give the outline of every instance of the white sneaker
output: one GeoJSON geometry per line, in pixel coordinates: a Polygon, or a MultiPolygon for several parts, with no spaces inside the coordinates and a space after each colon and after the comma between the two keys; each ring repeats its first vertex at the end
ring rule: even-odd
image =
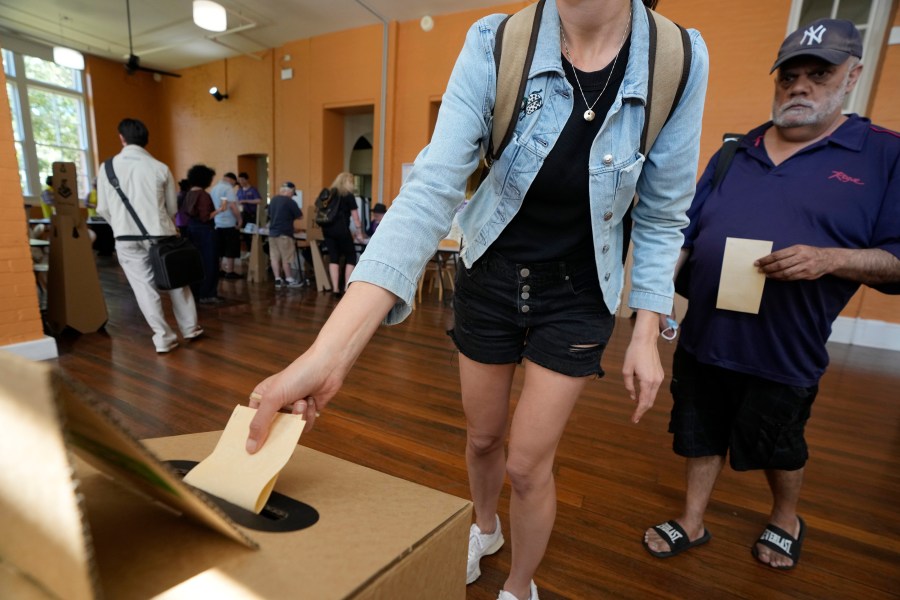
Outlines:
{"type": "MultiPolygon", "coordinates": [[[[498,597],[498,600],[520,600],[511,593],[504,590],[501,590],[498,597]]],[[[528,600],[539,600],[537,588],[533,580],[530,583],[530,594],[528,600]]]]}
{"type": "Polygon", "coordinates": [[[183,335],[184,339],[189,340],[195,339],[199,337],[204,334],[204,330],[200,326],[196,326],[192,331],[183,335]]]}
{"type": "Polygon", "coordinates": [[[168,353],[177,348],[179,344],[178,341],[174,341],[163,347],[157,347],[155,351],[159,354],[163,354],[168,353]]]}
{"type": "Polygon", "coordinates": [[[473,583],[481,574],[480,565],[480,561],[482,557],[496,553],[502,547],[504,540],[501,530],[499,516],[495,516],[496,523],[494,532],[487,534],[482,533],[477,524],[472,524],[470,528],[468,550],[467,577],[466,581],[467,585],[473,583]]]}

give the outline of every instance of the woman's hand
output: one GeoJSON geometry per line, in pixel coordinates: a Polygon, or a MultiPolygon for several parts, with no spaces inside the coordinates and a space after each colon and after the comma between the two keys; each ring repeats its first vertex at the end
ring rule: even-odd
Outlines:
{"type": "Polygon", "coordinates": [[[339,390],[343,382],[343,377],[334,371],[335,360],[326,356],[318,356],[311,350],[302,355],[284,370],[269,377],[257,385],[250,397],[249,407],[258,409],[251,423],[249,435],[246,445],[247,451],[252,454],[264,444],[276,413],[284,409],[290,409],[293,414],[301,414],[307,422],[306,429],[310,429],[314,423],[319,411],[323,409],[339,390]]]}
{"type": "Polygon", "coordinates": [[[643,414],[653,406],[659,388],[664,378],[664,374],[657,346],[659,331],[659,314],[646,310],[638,310],[632,339],[626,351],[623,367],[624,382],[631,398],[638,403],[632,418],[632,423],[638,423],[643,414]]]}
{"type": "Polygon", "coordinates": [[[375,285],[360,281],[350,285],[346,295],[334,310],[317,337],[312,347],[285,369],[258,384],[251,395],[249,406],[258,410],[250,425],[246,449],[252,455],[264,444],[277,411],[289,408],[293,413],[303,414],[309,429],[314,422],[318,411],[323,409],[339,390],[349,370],[397,299],[392,293],[375,285]]]}

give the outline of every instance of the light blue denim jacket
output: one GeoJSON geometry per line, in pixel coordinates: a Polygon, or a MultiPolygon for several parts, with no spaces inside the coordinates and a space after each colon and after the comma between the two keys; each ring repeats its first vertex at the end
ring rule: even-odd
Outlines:
{"type": "MultiPolygon", "coordinates": [[[[593,145],[589,159],[591,216],[596,262],[603,296],[611,313],[617,310],[624,280],[622,261],[623,230],[621,221],[637,190],[640,200],[634,208],[632,289],[628,306],[669,314],[673,296],[672,271],[683,241],[681,231],[688,223],[685,215],[695,188],[701,122],[707,82],[708,54],[700,33],[689,29],[693,55],[688,83],[679,105],[659,135],[647,158],[639,152],[648,86],[648,21],[641,0],[633,0],[631,48],[623,82],[593,145]]],[[[367,281],[393,292],[399,299],[384,321],[388,324],[400,322],[408,315],[420,276],[463,201],[467,178],[475,169],[489,137],[496,86],[496,72],[493,56],[495,32],[504,15],[491,15],[471,26],[444,95],[431,143],[419,155],[407,179],[352,274],[351,281],[367,281]]],[[[480,188],[458,216],[463,235],[462,259],[469,268],[490,246],[516,214],[527,191],[574,108],[580,112],[581,97],[567,81],[561,63],[559,19],[555,0],[546,1],[526,91],[533,112],[521,111],[514,136],[480,188]]]]}

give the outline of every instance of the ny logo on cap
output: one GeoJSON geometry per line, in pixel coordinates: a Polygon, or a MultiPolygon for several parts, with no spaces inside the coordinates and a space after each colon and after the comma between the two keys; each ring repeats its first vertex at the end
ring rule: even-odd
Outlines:
{"type": "Polygon", "coordinates": [[[812,27],[808,28],[804,33],[801,41],[801,45],[806,45],[821,44],[822,40],[822,37],[826,31],[826,27],[820,24],[820,25],[814,28],[812,27]]]}

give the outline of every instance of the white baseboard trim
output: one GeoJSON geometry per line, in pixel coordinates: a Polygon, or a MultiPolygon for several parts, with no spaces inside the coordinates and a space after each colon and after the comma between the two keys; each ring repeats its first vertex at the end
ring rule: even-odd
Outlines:
{"type": "Polygon", "coordinates": [[[900,324],[873,320],[838,317],[834,323],[829,341],[833,342],[850,344],[881,349],[900,351],[900,324]]]}
{"type": "Polygon", "coordinates": [[[23,357],[35,361],[54,359],[58,357],[57,345],[55,339],[48,336],[39,339],[3,346],[0,349],[23,357]]]}

